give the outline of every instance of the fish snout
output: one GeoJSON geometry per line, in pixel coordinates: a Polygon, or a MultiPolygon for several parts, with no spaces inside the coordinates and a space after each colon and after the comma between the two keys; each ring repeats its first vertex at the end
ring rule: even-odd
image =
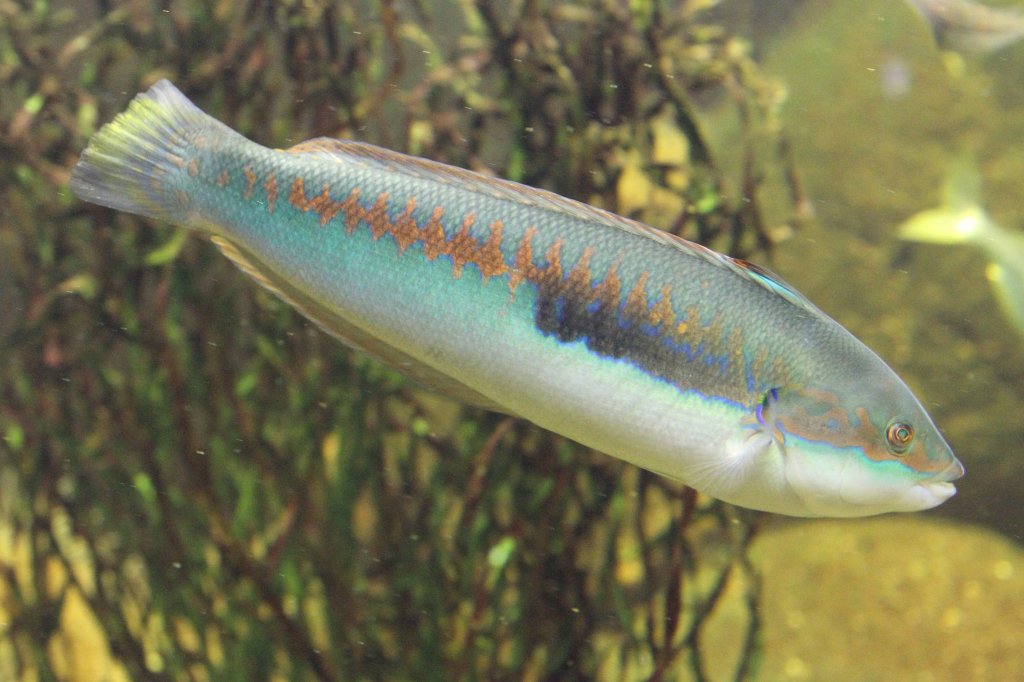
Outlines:
{"type": "Polygon", "coordinates": [[[951,482],[962,478],[965,474],[965,469],[962,463],[954,457],[953,460],[947,468],[935,476],[933,480],[944,482],[951,482]]]}

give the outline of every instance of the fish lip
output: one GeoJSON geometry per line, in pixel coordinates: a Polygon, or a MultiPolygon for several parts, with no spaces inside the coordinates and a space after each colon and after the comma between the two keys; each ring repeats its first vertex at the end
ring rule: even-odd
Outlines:
{"type": "Polygon", "coordinates": [[[935,505],[940,503],[953,496],[956,492],[956,487],[951,481],[929,481],[918,484],[921,488],[925,489],[928,493],[935,501],[935,505]]]}
{"type": "Polygon", "coordinates": [[[954,458],[948,467],[931,479],[930,482],[937,483],[941,482],[950,483],[961,478],[965,475],[965,469],[963,465],[959,460],[954,458]]]}
{"type": "Polygon", "coordinates": [[[965,473],[965,469],[960,461],[955,459],[945,469],[932,477],[917,484],[920,488],[926,491],[932,502],[931,506],[935,506],[952,497],[956,492],[956,488],[953,482],[961,478],[965,473]]]}

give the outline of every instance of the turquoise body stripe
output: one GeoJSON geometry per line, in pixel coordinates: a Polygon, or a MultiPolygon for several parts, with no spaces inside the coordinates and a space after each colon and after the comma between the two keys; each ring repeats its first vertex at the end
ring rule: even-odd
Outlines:
{"type": "MultiPolygon", "coordinates": [[[[317,298],[360,318],[359,324],[383,333],[387,315],[395,314],[395,329],[406,330],[404,316],[419,317],[451,333],[472,333],[486,346],[506,334],[501,325],[485,325],[486,318],[498,319],[515,309],[516,321],[530,322],[536,337],[555,335],[567,343],[590,342],[592,353],[616,363],[623,358],[599,349],[616,343],[640,345],[628,360],[639,370],[685,389],[751,406],[761,399],[766,388],[800,381],[787,357],[785,338],[794,334],[828,334],[828,319],[793,315],[794,306],[754,280],[740,277],[699,253],[690,254],[673,245],[621,230],[596,230],[593,222],[578,216],[488,195],[485,188],[470,188],[435,179],[404,176],[392,169],[357,166],[353,169],[317,156],[228,147],[207,151],[198,162],[206,188],[192,196],[202,215],[215,216],[228,238],[264,255],[273,269],[306,283],[317,298]],[[416,201],[410,219],[422,227],[437,208],[444,210],[440,225],[448,242],[456,237],[469,214],[475,217],[467,236],[479,243],[486,242],[492,222],[501,221],[504,235],[499,247],[507,273],[487,278],[486,296],[469,309],[463,302],[480,288],[480,266],[470,259],[456,278],[451,257],[443,255],[427,260],[422,243],[413,243],[399,254],[393,234],[371,238],[371,226],[364,220],[349,234],[344,211],[322,223],[319,213],[299,209],[286,199],[289,189],[299,177],[311,195],[327,187],[330,200],[341,203],[357,189],[362,210],[369,212],[380,196],[387,194],[385,216],[393,223],[403,215],[410,200],[416,201]],[[529,265],[539,270],[557,266],[563,282],[589,249],[586,270],[592,292],[612,274],[620,281],[613,310],[605,310],[604,339],[572,327],[573,320],[557,320],[562,328],[540,329],[537,323],[539,301],[525,292],[540,294],[541,283],[527,279],[509,289],[527,230],[533,230],[529,265]],[[273,212],[265,188],[258,182],[247,200],[241,175],[224,188],[216,188],[215,177],[224,168],[242,169],[247,163],[261,180],[272,172],[279,188],[273,212]],[[642,311],[649,314],[666,290],[671,304],[659,325],[625,309],[629,296],[641,291],[642,311]],[[559,250],[556,264],[546,256],[557,241],[559,250]],[[677,334],[679,322],[687,317],[688,333],[677,334]],[[402,283],[415,282],[414,292],[402,283]]],[[[583,305],[578,292],[557,297],[553,306],[583,305]]]]}

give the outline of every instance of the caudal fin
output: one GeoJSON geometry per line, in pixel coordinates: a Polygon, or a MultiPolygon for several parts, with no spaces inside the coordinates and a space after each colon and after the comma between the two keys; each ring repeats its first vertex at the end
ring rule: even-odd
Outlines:
{"type": "Polygon", "coordinates": [[[945,208],[931,209],[920,212],[901,224],[897,233],[899,238],[904,240],[940,244],[962,244],[974,240],[986,226],[988,219],[983,209],[976,208],[956,211],[945,208]]]}
{"type": "Polygon", "coordinates": [[[231,130],[198,108],[167,80],[161,80],[133,99],[128,108],[99,130],[92,138],[72,172],[70,187],[73,193],[82,200],[127,212],[181,224],[185,220],[183,198],[176,190],[179,181],[187,172],[187,150],[192,148],[196,133],[204,129],[231,130]]]}
{"type": "Polygon", "coordinates": [[[974,241],[991,227],[991,220],[980,204],[980,177],[974,164],[970,159],[965,158],[953,163],[943,189],[943,203],[940,207],[919,212],[899,226],[898,235],[902,240],[942,244],[961,244],[974,241]]]}

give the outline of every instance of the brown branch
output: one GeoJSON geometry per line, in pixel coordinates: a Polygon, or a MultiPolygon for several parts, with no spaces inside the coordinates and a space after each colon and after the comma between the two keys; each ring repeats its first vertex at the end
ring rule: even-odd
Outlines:
{"type": "Polygon", "coordinates": [[[214,524],[211,529],[214,540],[224,559],[225,564],[239,575],[249,579],[254,585],[262,600],[270,609],[287,647],[296,657],[306,661],[318,679],[329,682],[343,679],[334,669],[327,657],[327,652],[320,652],[313,644],[305,628],[285,611],[283,600],[274,586],[270,575],[266,567],[255,560],[235,541],[231,538],[219,524],[214,524]]]}
{"type": "Polygon", "coordinates": [[[473,471],[466,485],[463,507],[457,526],[464,529],[468,529],[472,527],[478,505],[484,489],[484,484],[493,454],[503,435],[516,423],[516,419],[512,417],[504,417],[494,428],[482,447],[472,459],[475,463],[473,471]]]}

